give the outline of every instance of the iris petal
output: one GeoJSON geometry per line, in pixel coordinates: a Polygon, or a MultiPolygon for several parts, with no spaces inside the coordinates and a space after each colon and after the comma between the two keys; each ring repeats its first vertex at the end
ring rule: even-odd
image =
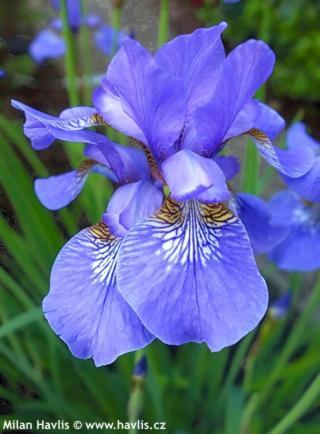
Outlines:
{"type": "Polygon", "coordinates": [[[293,148],[297,147],[306,146],[316,152],[320,150],[320,143],[313,139],[307,132],[305,124],[301,122],[299,122],[290,126],[288,129],[286,139],[287,137],[287,145],[289,148],[293,148]]]}
{"type": "Polygon", "coordinates": [[[274,140],[281,132],[285,126],[285,121],[274,109],[256,100],[252,100],[244,106],[244,107],[237,116],[231,126],[223,140],[223,142],[233,137],[236,137],[253,128],[260,130],[272,140],[274,140]]]}
{"type": "Polygon", "coordinates": [[[246,193],[239,193],[237,196],[238,214],[248,233],[251,245],[255,253],[264,253],[269,251],[276,245],[285,238],[289,231],[287,227],[275,225],[272,221],[272,216],[268,206],[262,199],[253,195],[246,193]]]}
{"type": "Polygon", "coordinates": [[[198,134],[189,138],[187,137],[183,146],[193,150],[197,149],[203,156],[211,156],[214,151],[221,142],[239,113],[254,95],[257,90],[267,79],[272,71],[275,59],[274,53],[263,41],[249,40],[235,48],[229,55],[223,63],[212,100],[204,106],[196,110],[194,118],[195,126],[198,134]]]}
{"type": "Polygon", "coordinates": [[[97,367],[113,362],[120,355],[143,347],[152,341],[153,337],[143,326],[137,316],[119,293],[116,285],[115,270],[121,239],[113,237],[105,224],[101,224],[94,227],[83,230],[69,241],[60,252],[54,264],[51,275],[50,290],[43,303],[43,308],[45,316],[52,328],[67,345],[75,356],[84,359],[92,357],[97,367]]]}
{"type": "MultiPolygon", "coordinates": [[[[15,108],[24,112],[26,119],[24,126],[24,133],[31,141],[33,147],[38,150],[48,148],[57,137],[62,140],[85,141],[86,134],[91,132],[80,131],[85,128],[101,124],[101,118],[97,115],[96,110],[90,107],[80,107],[64,110],[59,117],[49,115],[39,111],[16,100],[12,100],[12,106],[15,108]]],[[[95,134],[92,130],[91,134],[95,134]]]]}
{"type": "Polygon", "coordinates": [[[118,288],[120,292],[137,313],[150,332],[168,344],[178,345],[188,342],[206,342],[212,351],[218,351],[225,346],[233,344],[256,326],[266,311],[268,297],[266,285],[256,266],[246,232],[240,221],[227,209],[222,205],[201,205],[194,201],[180,203],[168,199],[156,214],[144,222],[133,227],[126,237],[120,249],[117,273],[118,288]]]}
{"type": "Polygon", "coordinates": [[[198,197],[198,195],[211,189],[210,193],[211,201],[217,202],[226,200],[230,195],[223,172],[214,160],[202,157],[189,150],[182,150],[166,159],[162,165],[163,172],[165,180],[168,184],[172,197],[179,200],[183,200],[198,197]]]}
{"type": "Polygon", "coordinates": [[[224,22],[207,29],[205,28],[199,29],[188,35],[182,35],[175,38],[158,49],[155,55],[155,60],[162,68],[173,76],[183,80],[186,95],[187,115],[193,110],[208,101],[214,90],[216,81],[219,75],[218,70],[225,57],[224,48],[220,36],[223,31],[228,25],[224,22]]]}
{"type": "Polygon", "coordinates": [[[320,156],[316,156],[312,168],[304,175],[298,178],[291,178],[283,175],[283,179],[288,186],[302,197],[307,200],[315,202],[320,202],[320,156]]]}
{"type": "Polygon", "coordinates": [[[115,192],[109,202],[106,213],[104,214],[103,218],[113,233],[119,236],[124,236],[132,226],[153,214],[160,206],[162,202],[162,193],[154,185],[147,181],[141,181],[129,184],[119,187],[115,192]]]}
{"type": "Polygon", "coordinates": [[[162,161],[168,155],[173,152],[173,144],[179,136],[183,127],[185,111],[184,107],[185,103],[184,98],[183,86],[181,81],[165,73],[156,63],[151,54],[136,41],[128,38],[123,42],[122,46],[109,65],[106,76],[102,80],[101,85],[94,94],[94,104],[99,112],[110,125],[126,134],[135,138],[148,146],[157,160],[162,161]]]}
{"type": "Polygon", "coordinates": [[[308,172],[311,168],[314,162],[314,154],[312,150],[307,147],[297,147],[287,150],[279,148],[273,145],[270,139],[261,131],[256,129],[252,129],[246,133],[255,141],[258,150],[262,157],[271,165],[276,168],[279,172],[292,178],[299,178],[308,172]]]}
{"type": "Polygon", "coordinates": [[[42,204],[47,208],[51,210],[57,210],[66,206],[71,202],[79,195],[83,188],[88,174],[87,170],[75,170],[55,176],[51,176],[47,178],[40,178],[35,180],[34,186],[36,195],[42,204]]]}

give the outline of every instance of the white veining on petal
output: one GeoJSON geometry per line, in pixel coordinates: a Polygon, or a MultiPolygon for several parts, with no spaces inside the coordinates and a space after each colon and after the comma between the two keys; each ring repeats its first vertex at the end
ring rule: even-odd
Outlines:
{"type": "Polygon", "coordinates": [[[212,259],[218,261],[221,259],[220,245],[220,239],[222,235],[222,226],[234,222],[238,219],[234,214],[221,204],[215,205],[205,205],[193,200],[181,203],[168,199],[159,212],[149,219],[146,228],[151,229],[152,237],[160,240],[159,248],[155,251],[155,255],[161,255],[167,262],[166,271],[170,271],[171,268],[178,263],[182,265],[200,262],[204,268],[212,259]]]}
{"type": "Polygon", "coordinates": [[[92,227],[87,237],[88,248],[94,248],[96,252],[94,261],[92,261],[92,272],[93,278],[98,282],[104,283],[107,286],[115,284],[115,271],[117,259],[117,255],[121,244],[121,239],[111,235],[107,226],[103,223],[99,223],[98,225],[92,227]]]}

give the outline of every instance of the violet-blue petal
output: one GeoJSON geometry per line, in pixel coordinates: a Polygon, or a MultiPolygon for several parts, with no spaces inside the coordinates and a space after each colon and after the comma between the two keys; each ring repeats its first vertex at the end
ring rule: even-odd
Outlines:
{"type": "Polygon", "coordinates": [[[168,199],[156,214],[144,222],[133,227],[126,236],[120,249],[117,277],[119,291],[133,308],[149,331],[164,342],[169,344],[178,345],[188,342],[206,342],[212,351],[218,351],[227,346],[235,343],[255,327],[262,318],[267,308],[268,296],[266,285],[257,268],[246,232],[241,222],[222,205],[200,205],[195,201],[180,203],[168,199]]]}
{"type": "Polygon", "coordinates": [[[40,64],[49,59],[53,59],[62,57],[65,53],[65,44],[63,38],[58,34],[52,30],[48,28],[41,31],[35,37],[30,44],[29,49],[29,53],[32,58],[36,63],[40,64]]]}
{"type": "Polygon", "coordinates": [[[213,188],[211,201],[217,202],[226,200],[230,195],[223,172],[214,160],[202,157],[189,150],[182,150],[167,158],[162,164],[162,169],[164,178],[169,187],[172,198],[179,200],[184,200],[196,197],[207,190],[213,188]]]}
{"type": "Polygon", "coordinates": [[[153,337],[143,326],[136,315],[117,290],[115,271],[121,239],[114,237],[103,223],[95,227],[84,229],[67,243],[60,252],[54,264],[51,275],[50,290],[43,303],[43,308],[45,316],[53,330],[68,346],[73,355],[82,359],[93,358],[97,367],[111,363],[120,355],[143,347],[152,341],[153,337]]]}
{"type": "MultiPolygon", "coordinates": [[[[82,141],[81,131],[85,128],[99,124],[99,121],[95,115],[95,109],[88,107],[81,107],[69,109],[62,112],[61,117],[52,116],[39,111],[16,100],[12,100],[12,106],[15,108],[24,112],[26,119],[24,126],[24,133],[30,140],[33,148],[38,150],[48,148],[54,141],[56,137],[62,140],[78,141],[82,141]],[[62,133],[65,132],[64,137],[59,136],[64,134],[62,133]],[[68,136],[67,132],[71,132],[68,136]],[[78,137],[77,132],[79,132],[78,137]]],[[[90,132],[83,132],[85,138],[90,132]]]]}
{"type": "Polygon", "coordinates": [[[102,24],[104,25],[99,26],[97,30],[94,35],[94,39],[95,45],[102,53],[108,56],[112,56],[118,49],[120,47],[121,43],[127,36],[126,34],[106,24],[102,24]]]}
{"type": "Polygon", "coordinates": [[[279,192],[273,196],[269,202],[269,209],[271,213],[272,217],[272,222],[276,225],[281,226],[286,226],[291,227],[296,221],[296,215],[303,215],[303,206],[301,201],[299,197],[295,192],[289,190],[285,190],[279,192]]]}
{"type": "Polygon", "coordinates": [[[279,268],[291,271],[303,271],[301,272],[313,271],[320,267],[320,222],[318,204],[305,205],[295,192],[289,190],[277,193],[270,201],[269,208],[271,212],[273,221],[277,224],[289,227],[290,231],[288,236],[270,252],[269,256],[272,261],[276,263],[279,268]]]}
{"type": "Polygon", "coordinates": [[[288,236],[272,250],[269,255],[270,260],[277,264],[278,268],[290,271],[305,272],[309,272],[314,271],[320,268],[320,239],[319,222],[316,224],[306,221],[305,223],[292,228],[288,236]]]}
{"type": "Polygon", "coordinates": [[[225,54],[220,35],[228,25],[224,21],[218,25],[208,28],[201,28],[188,35],[182,35],[175,38],[158,49],[155,55],[155,59],[162,68],[173,76],[182,79],[185,90],[187,110],[186,117],[196,108],[202,105],[209,100],[213,93],[215,88],[215,84],[219,75],[219,68],[225,58],[225,54]]]}
{"type": "Polygon", "coordinates": [[[238,214],[248,233],[251,245],[255,253],[259,254],[267,252],[281,241],[287,236],[289,230],[282,225],[280,226],[273,224],[272,220],[272,216],[267,203],[258,197],[247,193],[239,193],[236,197],[238,214]]]}
{"type": "Polygon", "coordinates": [[[182,82],[164,72],[156,63],[150,53],[135,40],[127,38],[122,44],[122,46],[109,65],[106,76],[102,80],[101,85],[94,93],[94,104],[98,111],[110,125],[122,132],[139,140],[149,147],[155,158],[161,161],[168,155],[173,152],[173,144],[179,136],[184,122],[185,106],[183,86],[182,82]]]}
{"type": "Polygon", "coordinates": [[[197,132],[196,140],[195,141],[193,135],[189,141],[187,136],[184,146],[189,148],[194,149],[206,156],[211,156],[215,149],[221,142],[239,113],[254,95],[257,90],[267,79],[270,75],[272,71],[275,59],[274,53],[264,42],[256,40],[249,40],[235,48],[228,56],[222,65],[220,74],[215,89],[214,95],[209,103],[195,111],[194,121],[197,132]]]}
{"type": "Polygon", "coordinates": [[[314,153],[310,148],[302,146],[288,149],[283,149],[273,145],[270,139],[261,130],[253,129],[247,133],[254,141],[260,154],[265,160],[282,174],[294,178],[298,178],[306,174],[312,168],[315,158],[314,153]]]}
{"type": "Polygon", "coordinates": [[[40,178],[36,179],[34,184],[35,192],[38,198],[43,205],[50,210],[57,210],[66,206],[71,202],[79,195],[83,188],[88,174],[87,171],[72,170],[63,174],[47,177],[49,178],[40,178]]]}
{"type": "Polygon", "coordinates": [[[84,152],[86,156],[110,168],[117,175],[119,183],[124,183],[133,182],[146,179],[150,179],[150,169],[145,155],[142,150],[126,146],[119,145],[108,140],[101,140],[101,138],[97,141],[92,141],[93,144],[87,145],[84,152]]]}
{"type": "Polygon", "coordinates": [[[161,206],[162,200],[162,193],[154,185],[147,181],[138,181],[138,182],[125,185],[118,188],[111,198],[106,211],[103,217],[103,219],[110,228],[113,233],[118,236],[124,236],[132,226],[148,217],[152,214],[161,206]]]}
{"type": "Polygon", "coordinates": [[[214,160],[218,165],[223,172],[225,176],[226,180],[230,180],[239,173],[240,169],[240,164],[239,160],[235,157],[231,156],[218,156],[214,158],[214,160]]]}
{"type": "Polygon", "coordinates": [[[320,156],[316,156],[312,167],[306,174],[298,178],[291,178],[283,175],[283,179],[290,189],[291,189],[297,193],[302,197],[307,200],[315,202],[320,202],[320,156]]]}
{"type": "Polygon", "coordinates": [[[320,149],[320,143],[314,139],[308,134],[307,129],[305,124],[301,122],[297,122],[290,126],[288,129],[286,137],[287,143],[288,148],[292,148],[304,146],[308,147],[317,153],[320,149]]]}
{"type": "Polygon", "coordinates": [[[285,121],[274,109],[256,100],[252,100],[244,106],[244,107],[237,116],[223,139],[225,141],[233,137],[236,137],[244,133],[253,128],[260,130],[266,134],[273,141],[281,132],[285,126],[285,121]]]}

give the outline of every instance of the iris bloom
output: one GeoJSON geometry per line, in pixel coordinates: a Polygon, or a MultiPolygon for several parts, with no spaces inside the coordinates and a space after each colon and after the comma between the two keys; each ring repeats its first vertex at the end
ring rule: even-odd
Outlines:
{"type": "MultiPolygon", "coordinates": [[[[268,296],[266,284],[256,265],[248,233],[257,233],[252,216],[254,209],[263,209],[261,222],[269,222],[270,216],[262,205],[257,207],[252,198],[244,196],[234,201],[227,182],[237,171],[236,159],[218,155],[230,138],[246,134],[254,140],[261,155],[280,172],[292,177],[303,176],[313,164],[314,154],[304,147],[286,150],[274,147],[271,141],[283,127],[283,120],[273,109],[253,99],[255,92],[272,73],[275,55],[263,41],[250,40],[238,46],[226,58],[220,36],[226,25],[222,24],[208,29],[200,29],[189,35],[179,36],[159,49],[154,56],[134,40],[127,39],[111,62],[93,99],[95,108],[75,108],[62,113],[59,117],[49,116],[16,102],[15,106],[26,113],[25,133],[38,150],[49,146],[55,138],[71,141],[83,141],[89,145],[91,160],[100,161],[92,155],[102,152],[101,141],[109,145],[103,156],[108,159],[107,169],[119,177],[116,167],[109,159],[119,152],[120,147],[87,127],[99,124],[108,124],[132,138],[138,147],[144,151],[149,165],[149,171],[137,170],[141,178],[147,173],[147,178],[133,181],[122,164],[122,184],[113,195],[101,224],[84,230],[69,241],[59,254],[52,271],[50,291],[44,301],[45,316],[56,333],[65,341],[76,356],[84,358],[93,357],[97,366],[109,363],[119,355],[148,344],[155,336],[168,344],[178,345],[188,342],[205,342],[213,352],[236,342],[258,324],[267,309],[268,296]],[[242,211],[247,229],[239,217],[242,211]],[[162,197],[162,187],[170,193],[162,197]]],[[[53,188],[46,188],[46,195],[55,194],[53,188]]],[[[257,237],[256,244],[260,248],[262,238],[257,237]]],[[[66,189],[61,189],[58,196],[65,194],[66,189]]]]}
{"type": "MultiPolygon", "coordinates": [[[[123,32],[115,30],[110,26],[103,23],[100,16],[91,14],[84,16],[82,12],[81,0],[68,0],[66,4],[67,6],[68,22],[71,30],[76,34],[82,25],[86,26],[90,29],[94,30],[94,43],[98,50],[107,55],[111,56],[114,50],[125,36],[123,32]]],[[[30,45],[29,50],[30,55],[36,63],[40,64],[49,59],[55,59],[64,56],[65,52],[65,45],[64,40],[61,34],[63,26],[60,18],[55,18],[49,23],[48,27],[40,31],[33,40],[30,45]]],[[[60,0],[52,0],[52,5],[58,13],[60,9],[60,0]]]]}
{"type": "Polygon", "coordinates": [[[288,129],[287,140],[288,147],[292,149],[298,146],[304,146],[308,149],[311,149],[315,157],[314,162],[311,168],[304,176],[294,179],[284,176],[283,178],[289,189],[278,193],[271,199],[269,209],[272,215],[272,224],[288,228],[288,233],[284,240],[271,250],[270,255],[270,259],[276,263],[280,268],[292,271],[312,271],[320,268],[320,251],[319,247],[320,225],[320,155],[319,157],[320,144],[313,139],[306,131],[305,125],[301,123],[296,123],[288,129]]]}

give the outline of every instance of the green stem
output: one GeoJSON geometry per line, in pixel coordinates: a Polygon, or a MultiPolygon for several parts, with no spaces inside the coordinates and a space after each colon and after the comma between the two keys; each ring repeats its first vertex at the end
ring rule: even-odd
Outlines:
{"type": "Polygon", "coordinates": [[[306,410],[308,410],[314,401],[320,394],[320,375],[319,373],[304,394],[296,404],[286,415],[270,432],[270,434],[282,434],[286,431],[303,415],[306,410]]]}
{"type": "MultiPolygon", "coordinates": [[[[141,376],[134,373],[132,379],[132,388],[129,399],[128,404],[128,416],[129,422],[133,425],[138,422],[142,409],[143,405],[144,389],[144,375],[141,376]]],[[[135,368],[146,352],[146,349],[144,348],[137,351],[136,350],[134,364],[135,368]]],[[[136,434],[139,432],[137,426],[130,427],[129,434],[136,434]]]]}
{"type": "Polygon", "coordinates": [[[161,0],[160,7],[160,15],[159,20],[158,31],[157,46],[159,47],[167,41],[169,36],[169,0],[161,0]]]}
{"type": "MultiPolygon", "coordinates": [[[[87,26],[82,25],[80,31],[80,47],[82,52],[81,56],[83,71],[83,85],[84,91],[83,96],[84,104],[90,107],[92,96],[92,79],[93,75],[92,64],[92,49],[90,41],[90,32],[87,26]]],[[[86,15],[87,13],[87,2],[84,0],[82,0],[82,4],[83,14],[86,15]]]]}
{"type": "Polygon", "coordinates": [[[77,82],[76,61],[76,48],[75,43],[74,36],[71,31],[68,24],[68,15],[67,11],[66,0],[61,0],[61,17],[63,24],[63,37],[66,45],[65,62],[66,82],[69,101],[71,106],[76,106],[80,105],[78,90],[77,82]]]}
{"type": "Polygon", "coordinates": [[[256,149],[256,147],[252,142],[248,142],[246,145],[244,165],[244,171],[243,188],[242,186],[243,191],[253,194],[259,194],[259,181],[260,161],[260,157],[256,149]]]}
{"type": "MultiPolygon", "coordinates": [[[[121,28],[122,8],[122,3],[112,8],[111,22],[113,29],[114,29],[119,31],[121,28]]],[[[118,36],[116,32],[113,37],[112,46],[112,54],[115,54],[118,44],[118,36]]]]}

